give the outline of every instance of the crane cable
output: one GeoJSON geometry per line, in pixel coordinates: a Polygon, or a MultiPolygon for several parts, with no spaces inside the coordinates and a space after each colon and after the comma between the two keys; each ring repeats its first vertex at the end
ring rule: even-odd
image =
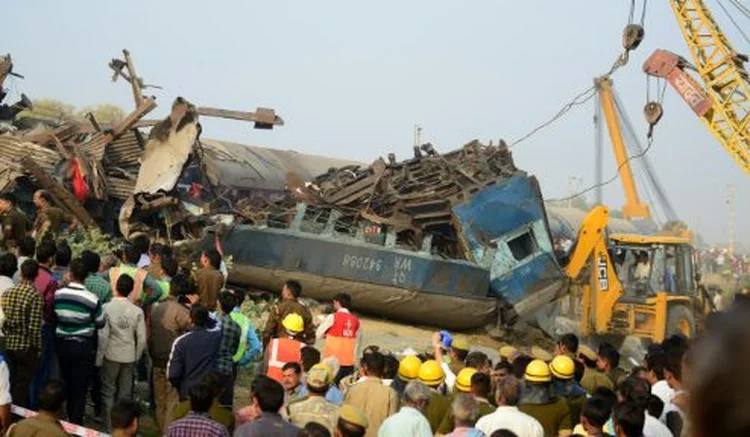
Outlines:
{"type": "MultiPolygon", "coordinates": [[[[750,44],[750,38],[743,30],[732,16],[724,5],[721,0],[716,0],[721,9],[722,9],[736,29],[747,43],[750,44]]],[[[735,7],[739,9],[742,14],[746,16],[746,18],[750,19],[750,11],[748,12],[743,11],[744,6],[740,4],[738,5],[735,1],[729,0],[735,7]]]]}
{"type": "Polygon", "coordinates": [[[740,11],[740,13],[748,19],[750,19],[750,8],[749,8],[745,6],[737,0],[729,0],[732,5],[740,11]]]}
{"type": "MultiPolygon", "coordinates": [[[[643,0],[643,8],[641,13],[640,26],[633,23],[635,8],[635,0],[631,0],[631,5],[628,17],[628,24],[625,28],[623,38],[623,44],[624,50],[616,59],[609,70],[604,74],[599,77],[604,78],[608,78],[618,69],[627,64],[629,57],[629,52],[635,49],[640,43],[643,37],[643,25],[645,24],[647,0],[643,0]],[[640,35],[632,36],[629,40],[627,36],[628,28],[640,27],[640,35]]],[[[534,128],[529,132],[521,137],[511,142],[508,146],[509,149],[526,140],[564,116],[568,112],[574,107],[581,105],[593,98],[596,94],[596,85],[592,85],[577,95],[571,100],[562,106],[559,111],[549,119],[534,128]]]]}
{"type": "Polygon", "coordinates": [[[581,196],[598,188],[607,186],[619,178],[619,172],[622,168],[625,165],[631,161],[645,156],[650,150],[653,144],[653,136],[648,139],[647,145],[642,152],[630,156],[618,166],[614,175],[614,176],[603,182],[594,184],[579,192],[570,196],[560,198],[546,199],[547,202],[566,202],[581,196]]]}

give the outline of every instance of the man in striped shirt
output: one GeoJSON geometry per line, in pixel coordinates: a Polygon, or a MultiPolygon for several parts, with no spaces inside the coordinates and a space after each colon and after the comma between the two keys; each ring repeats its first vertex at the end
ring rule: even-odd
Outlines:
{"type": "Polygon", "coordinates": [[[86,395],[95,360],[97,332],[105,323],[102,305],[97,296],[87,290],[84,285],[88,272],[87,268],[81,259],[74,259],[70,265],[70,283],[55,293],[54,308],[57,322],[56,329],[56,349],[58,354],[61,374],[68,387],[67,396],[67,410],[69,421],[82,425],[84,415],[86,395]]]}

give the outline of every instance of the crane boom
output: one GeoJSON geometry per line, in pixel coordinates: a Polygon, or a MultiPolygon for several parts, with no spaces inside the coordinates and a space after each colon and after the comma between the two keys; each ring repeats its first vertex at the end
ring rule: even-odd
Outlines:
{"type": "Polygon", "coordinates": [[[742,64],[748,59],[737,54],[720,28],[703,0],[669,0],[698,73],[705,85],[702,89],[684,70],[690,66],[687,62],[673,53],[658,50],[644,63],[644,71],[648,74],[667,78],[701,119],[723,147],[745,172],[750,173],[750,77],[742,64]],[[671,64],[675,68],[667,68],[671,64]],[[710,107],[706,102],[710,100],[710,107]]]}
{"type": "Polygon", "coordinates": [[[612,88],[612,82],[607,76],[596,80],[596,85],[601,101],[601,106],[607,126],[620,177],[624,191],[626,202],[622,210],[624,217],[629,220],[634,218],[651,219],[651,214],[648,205],[641,201],[634,179],[623,136],[612,88]]]}

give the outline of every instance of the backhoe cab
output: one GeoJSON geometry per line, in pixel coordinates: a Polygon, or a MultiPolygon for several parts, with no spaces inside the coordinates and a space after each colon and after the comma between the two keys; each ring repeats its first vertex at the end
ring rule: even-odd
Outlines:
{"type": "Polygon", "coordinates": [[[698,290],[694,265],[693,249],[688,238],[680,236],[649,236],[618,234],[606,235],[608,208],[599,205],[593,209],[582,223],[575,249],[565,270],[573,282],[581,282],[580,304],[573,307],[581,309],[580,320],[581,335],[631,335],[657,342],[672,334],[679,333],[691,338],[696,332],[696,317],[701,317],[710,311],[709,302],[698,290]]]}

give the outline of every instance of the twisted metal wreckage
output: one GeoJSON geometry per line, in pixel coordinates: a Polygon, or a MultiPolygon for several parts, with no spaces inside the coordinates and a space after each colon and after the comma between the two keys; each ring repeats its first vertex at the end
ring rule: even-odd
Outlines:
{"type": "Polygon", "coordinates": [[[42,187],[48,189],[60,204],[85,224],[129,236],[142,232],[173,240],[188,240],[212,247],[217,237],[235,261],[230,280],[246,287],[275,291],[289,277],[301,280],[308,296],[325,300],[346,289],[357,303],[357,309],[416,323],[436,323],[448,328],[470,328],[531,314],[564,290],[565,278],[555,259],[544,204],[537,180],[516,167],[505,143],[484,145],[475,140],[449,153],[439,154],[430,143],[414,148],[414,157],[398,162],[394,153],[367,166],[354,162],[202,139],[199,116],[213,116],[250,121],[262,129],[284,124],[271,108],[245,112],[197,107],[183,98],[175,99],[169,117],[157,122],[142,119],[156,107],[155,98],[142,96],[143,80],[137,76],[127,50],[123,60],[112,60],[113,79],[122,78],[131,84],[136,105],[132,113],[112,127],[101,127],[92,115],[87,123],[69,121],[35,126],[0,135],[0,189],[7,191],[42,187]]]}

